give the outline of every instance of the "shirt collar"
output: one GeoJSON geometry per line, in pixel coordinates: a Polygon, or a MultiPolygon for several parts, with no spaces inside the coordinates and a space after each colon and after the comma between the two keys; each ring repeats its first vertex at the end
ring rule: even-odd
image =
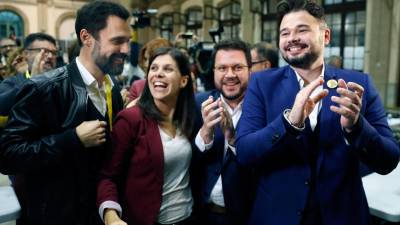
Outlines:
{"type": "MultiPolygon", "coordinates": [[[[98,87],[98,83],[97,83],[95,78],[94,77],[84,66],[79,60],[79,57],[76,57],[76,62],[77,66],[82,78],[85,85],[89,87],[92,86],[98,87]]],[[[114,84],[110,76],[111,75],[106,74],[106,79],[110,80],[111,88],[115,85],[114,84]]]]}
{"type": "MultiPolygon", "coordinates": [[[[297,72],[293,67],[291,67],[295,73],[296,77],[300,87],[300,89],[304,87],[304,81],[303,79],[297,72]]],[[[323,66],[321,72],[320,77],[324,78],[325,67],[323,63],[323,66]]]]}
{"type": "Polygon", "coordinates": [[[232,115],[242,110],[242,104],[244,100],[243,98],[236,107],[232,110],[232,109],[226,101],[224,97],[222,96],[224,95],[221,95],[221,99],[222,103],[224,106],[228,111],[230,115],[232,115]]]}

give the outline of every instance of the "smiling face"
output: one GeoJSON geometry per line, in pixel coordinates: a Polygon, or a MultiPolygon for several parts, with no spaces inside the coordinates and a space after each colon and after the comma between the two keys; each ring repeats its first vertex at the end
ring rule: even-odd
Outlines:
{"type": "Polygon", "coordinates": [[[316,19],[305,10],[301,10],[286,14],[283,18],[280,25],[280,36],[279,45],[282,56],[288,64],[292,65],[292,66],[304,69],[309,69],[315,64],[322,65],[323,61],[323,54],[324,46],[330,42],[330,31],[326,26],[324,22],[316,19]]]}
{"type": "Polygon", "coordinates": [[[239,50],[219,50],[216,54],[215,58],[214,73],[214,83],[216,88],[221,91],[222,95],[228,100],[240,101],[244,97],[244,93],[247,87],[248,80],[249,76],[249,68],[247,64],[246,57],[244,52],[239,50]],[[220,69],[217,68],[225,68],[226,72],[220,69]],[[235,66],[237,68],[235,72],[234,70],[235,66]]]}
{"type": "Polygon", "coordinates": [[[43,60],[44,64],[43,67],[44,71],[48,71],[54,69],[56,66],[57,48],[54,44],[49,41],[45,40],[36,40],[31,43],[29,47],[28,47],[24,50],[26,59],[28,64],[28,70],[32,70],[33,63],[35,59],[35,58],[40,52],[42,49],[44,52],[43,60]]]}
{"type": "Polygon", "coordinates": [[[158,56],[153,60],[150,66],[148,74],[148,86],[156,104],[161,101],[161,102],[165,102],[175,104],[177,100],[180,90],[185,87],[188,81],[188,75],[182,75],[174,59],[169,55],[167,54],[158,56]]]}
{"type": "Polygon", "coordinates": [[[99,40],[95,39],[91,55],[96,65],[103,73],[113,75],[118,75],[122,72],[125,58],[126,58],[129,52],[130,30],[128,22],[116,16],[109,16],[107,20],[107,26],[99,32],[99,40]]]}

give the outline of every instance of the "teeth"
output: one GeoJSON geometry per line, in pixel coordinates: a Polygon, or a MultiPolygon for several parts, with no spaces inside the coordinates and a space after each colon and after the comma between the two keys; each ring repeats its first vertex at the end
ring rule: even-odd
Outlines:
{"type": "Polygon", "coordinates": [[[166,87],[167,85],[166,84],[162,82],[156,81],[155,83],[154,81],[154,86],[157,87],[166,87]]]}
{"type": "Polygon", "coordinates": [[[289,51],[298,51],[302,49],[299,47],[291,47],[290,46],[289,51]]]}

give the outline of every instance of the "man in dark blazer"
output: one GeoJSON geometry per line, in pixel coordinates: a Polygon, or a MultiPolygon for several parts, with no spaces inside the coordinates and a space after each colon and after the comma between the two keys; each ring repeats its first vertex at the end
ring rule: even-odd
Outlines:
{"type": "Polygon", "coordinates": [[[129,51],[130,29],[128,18],[130,14],[124,7],[118,4],[104,1],[94,1],[83,6],[77,13],[75,28],[81,49],[79,56],[69,65],[28,79],[17,95],[16,102],[10,113],[9,120],[0,139],[0,172],[7,174],[18,174],[14,186],[23,196],[21,203],[22,215],[18,223],[32,225],[56,224],[75,225],[85,225],[100,224],[96,204],[96,178],[109,145],[109,133],[112,128],[112,120],[123,107],[121,95],[108,74],[118,74],[122,71],[124,59],[129,51]]]}
{"type": "Polygon", "coordinates": [[[216,90],[198,94],[196,100],[198,116],[197,120],[201,127],[196,137],[195,142],[198,149],[199,156],[193,166],[196,171],[201,171],[196,176],[192,175],[194,189],[195,197],[199,199],[201,224],[216,225],[242,225],[247,224],[248,215],[251,207],[252,183],[250,170],[241,166],[237,163],[234,142],[236,125],[242,113],[242,103],[246,88],[250,71],[251,60],[250,51],[246,43],[239,40],[228,40],[216,44],[212,57],[212,62],[214,74],[214,82],[216,90]]]}
{"type": "Polygon", "coordinates": [[[330,31],[325,22],[322,7],[310,1],[289,0],[278,4],[278,10],[280,30],[280,51],[289,66],[256,73],[252,75],[243,105],[243,112],[238,128],[238,135],[236,143],[238,160],[241,164],[255,166],[260,176],[253,211],[250,217],[250,225],[363,225],[370,224],[369,209],[359,173],[359,165],[361,161],[375,172],[382,174],[390,173],[397,165],[399,160],[399,148],[388,125],[383,105],[368,75],[353,71],[336,69],[323,64],[324,47],[330,41],[330,31]]]}

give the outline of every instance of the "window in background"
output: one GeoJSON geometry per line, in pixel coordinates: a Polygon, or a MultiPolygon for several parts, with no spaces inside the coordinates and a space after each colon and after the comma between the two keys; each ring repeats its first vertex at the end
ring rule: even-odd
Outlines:
{"type": "Polygon", "coordinates": [[[192,7],[194,8],[189,8],[186,13],[186,31],[188,32],[192,32],[192,33],[197,35],[197,36],[202,33],[201,32],[200,30],[202,27],[203,13],[201,9],[202,8],[192,7]]]}
{"type": "Polygon", "coordinates": [[[222,39],[235,38],[239,38],[240,28],[240,23],[241,7],[239,2],[235,1],[232,1],[227,4],[219,8],[219,23],[224,29],[224,31],[222,35],[222,39]]]}
{"type": "Polygon", "coordinates": [[[16,39],[22,40],[24,37],[24,24],[22,18],[16,13],[12,11],[8,10],[0,10],[0,38],[8,38],[15,34],[16,39]]]}
{"type": "Polygon", "coordinates": [[[365,0],[324,0],[324,6],[326,14],[326,21],[331,30],[331,41],[325,51],[325,59],[326,59],[333,55],[337,55],[343,57],[343,68],[362,71],[364,67],[365,36],[365,29],[366,17],[365,13],[366,5],[365,0]]]}
{"type": "Polygon", "coordinates": [[[159,25],[160,31],[160,36],[170,41],[174,40],[173,39],[172,30],[173,32],[173,15],[169,13],[167,13],[160,16],[160,21],[159,25]]]}

